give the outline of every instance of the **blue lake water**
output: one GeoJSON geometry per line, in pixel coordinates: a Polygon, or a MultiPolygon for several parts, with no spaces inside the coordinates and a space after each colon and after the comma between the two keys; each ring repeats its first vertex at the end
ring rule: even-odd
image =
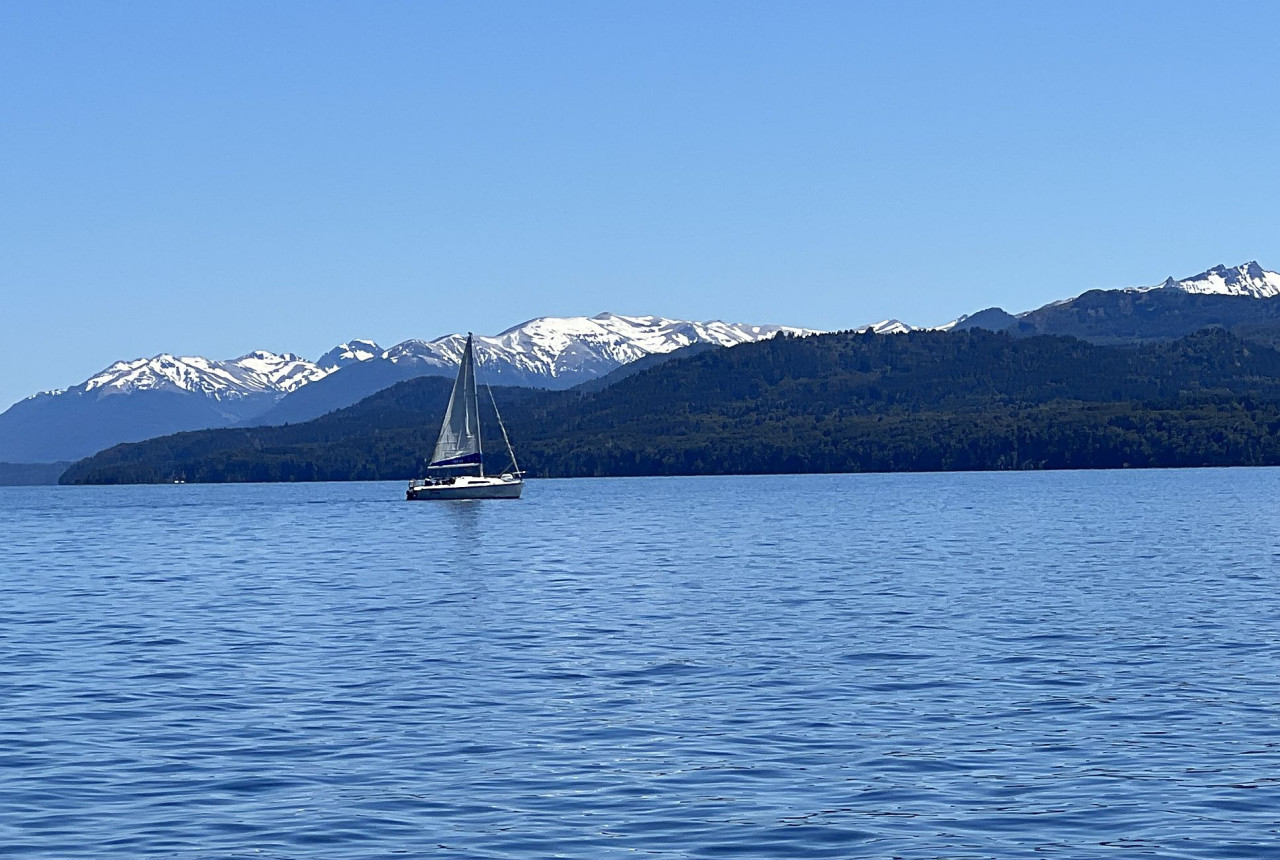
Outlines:
{"type": "Polygon", "coordinates": [[[137,857],[754,857],[1256,857],[1280,852],[1280,470],[1230,470],[531,481],[521,502],[404,503],[399,483],[0,489],[0,855],[68,858],[137,857]]]}

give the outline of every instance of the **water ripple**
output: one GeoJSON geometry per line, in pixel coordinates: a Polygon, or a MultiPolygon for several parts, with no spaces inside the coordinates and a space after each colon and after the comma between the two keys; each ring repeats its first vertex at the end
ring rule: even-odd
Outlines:
{"type": "Polygon", "coordinates": [[[1280,486],[1277,470],[537,481],[520,504],[404,504],[391,484],[0,489],[0,847],[11,857],[556,857],[1077,857],[1127,853],[1163,857],[1253,857],[1276,853],[1280,799],[1280,524],[1265,516],[1280,486]]]}

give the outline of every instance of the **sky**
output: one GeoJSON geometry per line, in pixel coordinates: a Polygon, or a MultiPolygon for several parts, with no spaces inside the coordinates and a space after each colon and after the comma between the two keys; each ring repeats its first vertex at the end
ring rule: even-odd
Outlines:
{"type": "Polygon", "coordinates": [[[533,317],[611,312],[841,329],[890,317],[925,326],[994,305],[1019,312],[1093,288],[1145,285],[1251,259],[1280,270],[1280,77],[1272,49],[1280,38],[1280,4],[1256,3],[587,2],[64,2],[0,4],[0,408],[38,390],[73,386],[115,360],[167,352],[227,359],[260,348],[312,357],[357,336],[389,344],[461,330],[492,334],[533,317]]]}

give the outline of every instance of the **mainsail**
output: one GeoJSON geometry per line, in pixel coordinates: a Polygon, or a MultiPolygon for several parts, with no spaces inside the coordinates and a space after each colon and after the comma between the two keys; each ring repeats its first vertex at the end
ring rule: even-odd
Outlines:
{"type": "Polygon", "coordinates": [[[455,382],[429,468],[458,468],[481,465],[483,460],[480,436],[478,403],[472,341],[469,333],[465,346],[458,375],[455,382]]]}

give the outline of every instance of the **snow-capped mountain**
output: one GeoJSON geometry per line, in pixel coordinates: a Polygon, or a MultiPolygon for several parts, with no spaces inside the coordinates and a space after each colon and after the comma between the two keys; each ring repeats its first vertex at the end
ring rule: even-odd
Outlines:
{"type": "Polygon", "coordinates": [[[86,392],[97,392],[99,396],[146,391],[162,391],[196,393],[218,400],[243,398],[252,395],[269,393],[284,394],[323,377],[328,371],[292,353],[278,354],[265,351],[255,351],[238,358],[223,361],[166,354],[114,363],[76,388],[86,392]]]}
{"type": "MultiPolygon", "coordinates": [[[[313,362],[289,353],[256,351],[229,361],[167,354],[116,362],[80,384],[64,390],[44,392],[15,404],[0,416],[0,462],[42,462],[77,459],[114,444],[182,431],[220,426],[301,421],[344,407],[389,385],[418,375],[454,375],[466,336],[454,333],[430,341],[410,340],[385,350],[372,340],[354,340],[337,346],[313,362]]],[[[474,339],[482,376],[487,383],[565,388],[603,375],[634,360],[702,342],[727,346],[768,338],[780,332],[803,334],[809,330],[783,326],[681,321],[657,317],[631,317],[607,313],[593,317],[537,318],[493,336],[474,339]]]]}
{"type": "Polygon", "coordinates": [[[1169,278],[1155,286],[1089,290],[1074,297],[1055,301],[1015,315],[998,308],[988,308],[938,328],[946,330],[984,329],[1007,332],[1015,336],[1049,335],[1073,337],[1102,344],[1132,344],[1174,340],[1209,328],[1225,330],[1241,338],[1271,346],[1280,341],[1280,300],[1280,274],[1263,269],[1256,261],[1234,267],[1216,266],[1202,273],[1182,279],[1169,278]]]}
{"type": "Polygon", "coordinates": [[[1254,260],[1241,265],[1229,268],[1223,265],[1219,265],[1199,274],[1178,280],[1170,277],[1160,284],[1150,287],[1139,288],[1140,290],[1175,289],[1188,293],[1248,296],[1255,298],[1273,298],[1280,295],[1280,273],[1266,271],[1254,260]]]}
{"type": "MultiPolygon", "coordinates": [[[[565,387],[648,355],[670,352],[697,342],[730,346],[771,337],[780,332],[803,335],[811,330],[784,326],[682,321],[653,316],[633,317],[604,313],[592,317],[536,318],[495,335],[474,337],[477,361],[505,379],[515,377],[548,387],[565,387]]],[[[459,363],[466,335],[450,334],[428,341],[412,339],[385,350],[372,340],[355,340],[338,345],[313,363],[294,354],[256,351],[229,361],[167,354],[116,362],[73,389],[105,395],[145,391],[191,392],[221,401],[259,394],[285,395],[351,365],[376,360],[413,363],[452,373],[459,363]]],[[[900,326],[894,320],[873,327],[900,326]]]]}
{"type": "Polygon", "coordinates": [[[316,365],[327,373],[355,363],[381,357],[385,352],[382,347],[370,340],[354,340],[348,343],[341,344],[326,353],[317,360],[316,365]]]}
{"type": "MultiPolygon", "coordinates": [[[[1233,267],[1219,265],[1198,274],[1181,279],[1169,278],[1158,285],[1105,290],[1094,290],[1069,298],[1057,300],[1037,308],[1012,315],[999,308],[990,308],[961,317],[934,328],[942,331],[984,328],[995,330],[1008,330],[1017,328],[1025,333],[1059,333],[1087,337],[1087,328],[1074,328],[1066,324],[1067,318],[1081,309],[1082,304],[1113,303],[1126,295],[1132,300],[1145,294],[1152,300],[1163,291],[1171,291],[1175,294],[1237,296],[1264,299],[1280,297],[1280,274],[1263,269],[1255,260],[1233,267]],[[1044,320],[1061,315],[1063,328],[1045,327],[1044,320]]],[[[1194,330],[1200,325],[1222,325],[1222,319],[1215,317],[1200,318],[1195,314],[1182,311],[1182,323],[1194,330]]],[[[1097,324],[1106,314],[1100,307],[1093,307],[1086,314],[1097,324]]],[[[1168,330],[1184,333],[1176,323],[1168,330]]]]}
{"type": "MultiPolygon", "coordinates": [[[[474,336],[474,348],[478,364],[501,378],[539,380],[546,387],[565,387],[593,378],[648,355],[667,353],[698,342],[729,346],[769,338],[781,332],[803,335],[812,331],[788,326],[732,324],[720,321],[692,322],[652,316],[630,317],[606,312],[592,317],[537,318],[511,328],[495,336],[474,336]]],[[[450,370],[459,364],[466,337],[455,333],[427,342],[410,339],[384,352],[381,357],[394,363],[407,361],[450,370]]]]}
{"type": "MultiPolygon", "coordinates": [[[[803,334],[809,330],[783,326],[761,326],[720,322],[694,322],[651,316],[628,316],[604,313],[591,317],[545,317],[531,320],[493,336],[474,336],[474,344],[481,380],[492,385],[516,385],[562,389],[604,377],[618,368],[644,358],[665,354],[693,344],[733,345],[770,337],[780,332],[803,334]]],[[[450,334],[431,341],[409,340],[371,356],[367,346],[361,353],[363,360],[352,360],[340,370],[282,399],[276,407],[254,419],[252,423],[275,424],[301,422],[352,404],[378,390],[419,375],[454,375],[465,343],[465,335],[450,334]]]]}
{"type": "Polygon", "coordinates": [[[855,330],[861,333],[888,334],[898,334],[907,333],[918,329],[897,319],[887,319],[882,321],[864,326],[855,330]]]}

